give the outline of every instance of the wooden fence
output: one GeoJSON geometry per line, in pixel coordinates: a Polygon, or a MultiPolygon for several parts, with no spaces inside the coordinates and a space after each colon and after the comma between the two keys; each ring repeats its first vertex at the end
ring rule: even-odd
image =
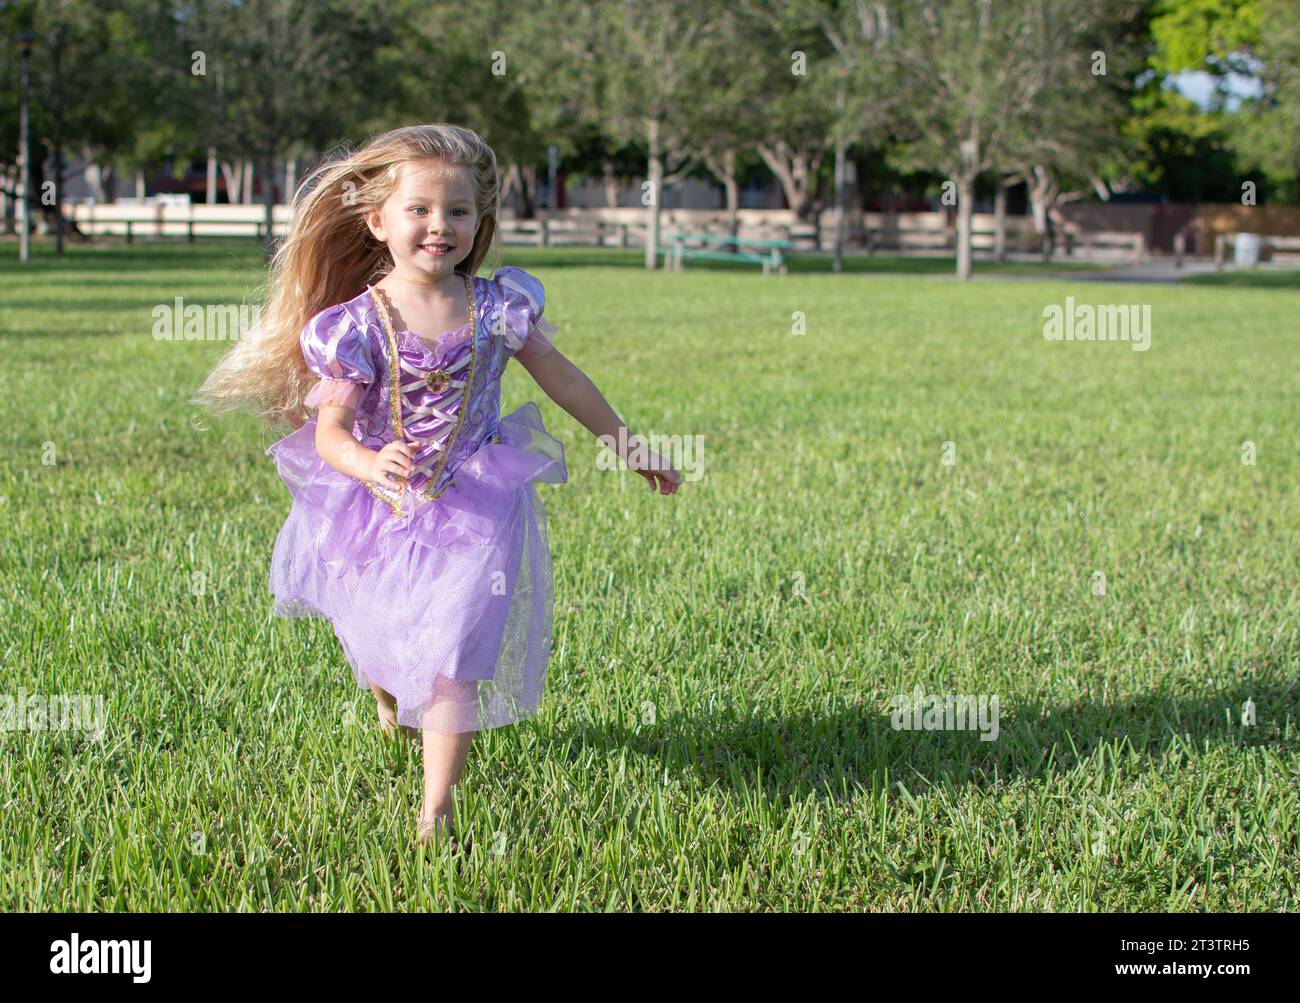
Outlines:
{"type": "MultiPolygon", "coordinates": [[[[147,204],[71,204],[64,211],[83,233],[93,236],[119,236],[131,243],[136,237],[197,239],[223,237],[265,238],[265,208],[259,205],[147,204]]],[[[547,247],[570,246],[619,248],[644,247],[648,230],[643,207],[541,211],[535,219],[502,218],[499,222],[501,241],[508,245],[547,247]]],[[[917,213],[856,213],[845,219],[845,245],[854,252],[954,253],[956,245],[955,215],[950,212],[917,213]]],[[[782,210],[739,210],[737,236],[751,239],[788,241],[792,252],[827,252],[833,249],[835,218],[830,210],[809,221],[799,221],[793,212],[782,210]]],[[[1141,232],[1085,231],[1067,224],[1060,233],[1056,254],[1134,258],[1142,261],[1147,249],[1141,232]]],[[[663,209],[660,215],[661,234],[674,231],[713,236],[731,235],[731,223],[726,213],[714,210],[663,209]]],[[[1006,220],[1006,250],[1037,253],[1044,243],[1026,216],[1009,216],[1006,220]]],[[[972,249],[978,253],[990,253],[995,247],[995,217],[978,213],[972,217],[972,249]]],[[[291,206],[277,204],[273,210],[273,231],[278,238],[288,234],[291,223],[291,206]]]]}

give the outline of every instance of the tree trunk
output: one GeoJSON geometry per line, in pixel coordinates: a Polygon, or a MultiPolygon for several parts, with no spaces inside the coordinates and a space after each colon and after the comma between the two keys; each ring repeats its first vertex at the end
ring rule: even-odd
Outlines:
{"type": "Polygon", "coordinates": [[[241,204],[249,205],[253,204],[253,185],[254,165],[251,158],[244,161],[243,187],[243,193],[241,199],[241,204]]]}
{"type": "Polygon", "coordinates": [[[967,136],[960,141],[961,169],[958,176],[957,237],[957,278],[963,281],[969,280],[972,270],[972,226],[974,190],[980,159],[980,133],[978,120],[971,119],[967,136]]]}
{"type": "Polygon", "coordinates": [[[1046,215],[1046,202],[1045,198],[1047,183],[1047,171],[1040,165],[1035,165],[1030,172],[1029,183],[1029,195],[1034,228],[1037,233],[1044,234],[1047,226],[1046,215]]]}
{"type": "Polygon", "coordinates": [[[994,250],[994,259],[999,262],[1004,262],[1006,258],[1006,179],[999,174],[996,188],[994,209],[995,221],[994,250]]]}
{"type": "Polygon", "coordinates": [[[145,177],[143,169],[137,167],[135,171],[135,197],[142,200],[146,195],[146,190],[145,177]]]}
{"type": "Polygon", "coordinates": [[[537,186],[536,169],[534,165],[523,166],[520,172],[521,185],[520,189],[523,205],[523,217],[531,219],[536,216],[536,196],[537,186]]]}
{"type": "Polygon", "coordinates": [[[81,149],[81,159],[84,163],[83,174],[84,179],[91,189],[92,197],[96,203],[101,203],[106,201],[104,190],[101,166],[94,159],[94,152],[89,146],[83,145],[81,149]]]}
{"type": "Polygon", "coordinates": [[[657,266],[659,239],[660,208],[663,167],[659,142],[659,121],[652,118],[649,123],[648,140],[648,171],[649,191],[643,191],[642,200],[646,204],[647,214],[647,234],[645,248],[645,268],[653,272],[657,266]]]}
{"type": "Polygon", "coordinates": [[[60,255],[64,254],[64,237],[65,231],[64,220],[62,212],[64,171],[61,138],[56,138],[54,146],[54,206],[56,233],[56,253],[60,255]]]}
{"type": "Polygon", "coordinates": [[[854,157],[849,155],[846,164],[846,184],[847,222],[849,229],[846,235],[846,243],[852,243],[854,232],[860,237],[865,225],[864,214],[865,208],[863,204],[858,160],[854,157]]]}
{"type": "Polygon", "coordinates": [[[208,151],[206,185],[206,204],[215,204],[217,200],[217,164],[215,147],[209,146],[208,151]]]}
{"type": "Polygon", "coordinates": [[[728,235],[733,239],[738,238],[739,224],[739,188],[736,170],[736,155],[734,149],[727,149],[723,156],[721,173],[724,186],[728,235]]]}
{"type": "Polygon", "coordinates": [[[617,182],[612,161],[606,160],[602,163],[602,174],[604,190],[605,203],[608,208],[615,208],[618,204],[618,197],[617,182]]]}
{"type": "Polygon", "coordinates": [[[511,194],[518,184],[518,167],[513,162],[506,165],[503,175],[499,197],[499,212],[503,212],[511,194]]]}
{"type": "Polygon", "coordinates": [[[292,204],[297,184],[296,175],[297,157],[289,157],[286,164],[285,181],[285,186],[282,201],[286,204],[292,204]]]}
{"type": "Polygon", "coordinates": [[[261,175],[265,179],[263,195],[265,235],[264,252],[265,261],[269,262],[273,258],[276,246],[276,241],[274,233],[274,213],[275,195],[273,181],[273,154],[268,150],[262,157],[261,175]]]}
{"type": "Polygon", "coordinates": [[[837,87],[836,103],[834,183],[835,225],[833,268],[834,273],[842,273],[845,235],[845,167],[846,153],[845,124],[843,120],[846,97],[846,85],[842,80],[837,87]]]}
{"type": "Polygon", "coordinates": [[[803,151],[794,151],[783,142],[773,147],[760,143],[756,148],[769,168],[777,178],[780,183],[788,205],[795,212],[797,220],[804,222],[809,220],[812,201],[812,194],[810,190],[810,179],[815,177],[821,162],[821,156],[810,156],[803,151]]]}
{"type": "Polygon", "coordinates": [[[225,184],[228,203],[232,205],[238,204],[242,193],[242,182],[244,163],[241,159],[237,161],[222,161],[220,165],[225,184]]]}
{"type": "Polygon", "coordinates": [[[1044,262],[1050,260],[1055,250],[1055,236],[1051,216],[1051,209],[1056,197],[1056,185],[1050,171],[1043,165],[1035,165],[1031,172],[1029,192],[1036,231],[1042,235],[1042,253],[1044,262]]]}
{"type": "MultiPolygon", "coordinates": [[[[763,153],[765,162],[777,178],[781,186],[789,208],[796,209],[799,204],[804,201],[804,194],[801,189],[800,180],[796,174],[796,165],[787,163],[784,159],[779,159],[767,153],[763,153]]],[[[760,152],[764,151],[764,147],[760,146],[760,152]]]]}
{"type": "Polygon", "coordinates": [[[957,210],[957,253],[956,272],[958,280],[968,281],[972,272],[972,220],[974,193],[974,175],[964,172],[958,179],[957,194],[958,201],[957,210]]]}

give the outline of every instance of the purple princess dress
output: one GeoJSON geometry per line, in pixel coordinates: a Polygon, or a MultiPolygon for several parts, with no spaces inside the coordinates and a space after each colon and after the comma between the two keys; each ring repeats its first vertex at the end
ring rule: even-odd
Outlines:
{"type": "Polygon", "coordinates": [[[396,697],[398,724],[453,733],[497,727],[536,715],[551,649],[552,579],[545,514],[533,482],[566,482],[563,446],[546,431],[533,401],[500,417],[500,375],[510,356],[526,358],[544,351],[555,328],[545,319],[542,283],[521,268],[505,266],[490,279],[464,275],[471,322],[440,337],[433,349],[410,331],[395,332],[380,294],[371,288],[310,318],[299,339],[307,365],[321,380],[304,401],[309,408],[337,402],[355,407],[354,437],[374,451],[395,439],[421,441],[412,477],[391,489],[342,474],[324,462],[315,449],[316,417],[267,448],[292,496],[292,507],[276,541],[269,575],[275,615],[329,619],[360,688],[375,683],[396,697]]]}

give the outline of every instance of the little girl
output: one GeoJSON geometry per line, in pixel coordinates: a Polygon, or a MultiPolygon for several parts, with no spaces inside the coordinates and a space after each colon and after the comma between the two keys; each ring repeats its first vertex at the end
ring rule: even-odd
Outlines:
{"type": "Polygon", "coordinates": [[[551,647],[552,577],[544,512],[533,482],[565,482],[567,473],[562,445],[545,430],[535,402],[500,417],[499,380],[508,359],[516,358],[548,396],[605,443],[617,443],[620,457],[663,494],[674,494],[681,480],[672,466],[632,438],[591,380],[552,346],[541,282],[520,267],[500,267],[489,281],[476,274],[497,243],[498,171],[494,153],[477,134],[450,124],[397,128],[309,174],[295,196],[292,230],[273,258],[262,320],[215,368],[199,391],[199,400],[219,410],[242,404],[273,423],[297,428],[268,448],[294,501],[274,547],[269,581],[276,615],[329,619],[359,686],[374,690],[383,734],[421,729],[425,797],[416,822],[419,840],[452,834],[453,796],[474,733],[536,715],[551,647]]]}

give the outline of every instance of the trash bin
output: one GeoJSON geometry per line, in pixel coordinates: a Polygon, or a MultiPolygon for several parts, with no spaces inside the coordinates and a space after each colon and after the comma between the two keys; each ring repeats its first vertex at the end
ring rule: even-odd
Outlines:
{"type": "Polygon", "coordinates": [[[1254,267],[1259,261],[1262,242],[1261,235],[1254,233],[1238,233],[1235,238],[1234,249],[1234,263],[1238,266],[1254,267]]]}

